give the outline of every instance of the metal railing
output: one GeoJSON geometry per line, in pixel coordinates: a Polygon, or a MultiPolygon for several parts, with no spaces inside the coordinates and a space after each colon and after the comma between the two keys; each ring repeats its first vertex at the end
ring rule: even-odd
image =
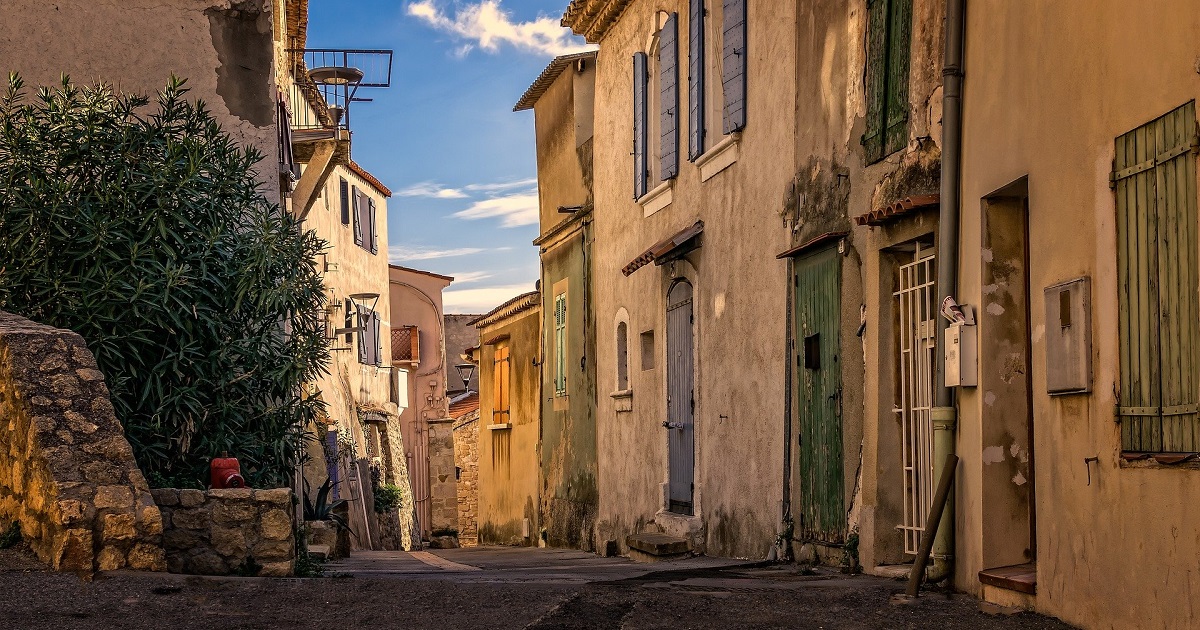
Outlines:
{"type": "Polygon", "coordinates": [[[351,104],[358,102],[368,102],[372,99],[357,96],[359,88],[390,88],[393,51],[361,49],[310,49],[288,48],[295,81],[291,89],[292,117],[292,128],[299,131],[322,129],[349,129],[351,121],[351,104]],[[310,107],[298,106],[305,101],[310,107]]]}

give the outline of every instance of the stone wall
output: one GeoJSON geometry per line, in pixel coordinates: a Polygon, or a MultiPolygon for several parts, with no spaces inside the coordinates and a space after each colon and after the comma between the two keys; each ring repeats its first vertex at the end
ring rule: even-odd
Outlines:
{"type": "Polygon", "coordinates": [[[295,547],[292,492],[287,488],[264,490],[243,488],[201,491],[188,489],[155,489],[152,496],[162,511],[167,569],[173,573],[212,575],[237,574],[271,576],[291,576],[294,570],[295,547]]]}
{"type": "Polygon", "coordinates": [[[459,544],[463,546],[478,546],[478,523],[477,518],[478,496],[478,465],[479,411],[476,410],[457,420],[454,426],[454,449],[456,465],[459,470],[459,476],[457,486],[458,536],[459,544]]]}
{"type": "Polygon", "coordinates": [[[0,523],[16,520],[37,556],[56,570],[87,572],[125,568],[162,571],[166,567],[162,542],[163,521],[115,414],[103,376],[83,339],[76,333],[40,324],[0,311],[0,523]]]}
{"type": "Polygon", "coordinates": [[[455,444],[451,419],[428,422],[428,443],[432,530],[458,529],[458,503],[455,464],[455,444]]]}

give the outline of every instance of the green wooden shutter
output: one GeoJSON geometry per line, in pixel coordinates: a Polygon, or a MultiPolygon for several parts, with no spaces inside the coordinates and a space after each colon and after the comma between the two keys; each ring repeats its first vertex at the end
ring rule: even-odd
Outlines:
{"type": "Polygon", "coordinates": [[[566,391],[566,339],[565,335],[566,321],[566,293],[556,295],[554,308],[555,326],[555,389],[556,395],[564,395],[566,391]]]}
{"type": "Polygon", "coordinates": [[[1198,294],[1196,160],[1193,150],[1197,127],[1194,101],[1116,139],[1113,180],[1117,206],[1120,361],[1120,399],[1117,412],[1121,422],[1122,450],[1141,452],[1200,452],[1200,367],[1196,356],[1200,339],[1200,298],[1198,294]]]}
{"type": "Polygon", "coordinates": [[[889,4],[888,50],[885,131],[885,153],[889,154],[904,148],[908,141],[908,124],[909,105],[908,94],[912,9],[912,0],[888,0],[889,4]]]}
{"type": "Polygon", "coordinates": [[[867,101],[866,130],[862,138],[867,163],[871,163],[881,160],[884,155],[884,121],[885,113],[888,12],[889,0],[868,0],[867,33],[867,61],[865,75],[865,88],[867,101]]]}

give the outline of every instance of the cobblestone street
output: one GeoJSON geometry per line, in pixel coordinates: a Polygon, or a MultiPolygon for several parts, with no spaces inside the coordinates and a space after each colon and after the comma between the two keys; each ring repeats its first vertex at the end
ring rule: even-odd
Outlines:
{"type": "Polygon", "coordinates": [[[802,575],[792,566],[765,566],[704,558],[652,565],[634,564],[623,558],[607,559],[576,552],[503,548],[481,548],[416,553],[390,552],[356,554],[353,559],[330,566],[330,579],[206,578],[128,572],[99,576],[89,583],[71,575],[48,573],[25,555],[0,551],[0,586],[8,595],[0,605],[0,627],[28,629],[157,628],[199,628],[248,629],[303,627],[384,628],[774,628],[853,629],[865,628],[1060,629],[1068,625],[1027,613],[982,612],[977,601],[965,596],[924,595],[919,601],[901,605],[888,602],[902,583],[869,576],[846,576],[825,569],[815,575],[802,575]]]}

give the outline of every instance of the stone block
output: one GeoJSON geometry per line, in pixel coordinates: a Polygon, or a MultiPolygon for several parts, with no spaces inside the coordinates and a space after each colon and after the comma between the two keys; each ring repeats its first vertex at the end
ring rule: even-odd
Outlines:
{"type": "Polygon", "coordinates": [[[92,504],[77,500],[69,499],[58,501],[59,524],[70,528],[86,526],[90,523],[95,516],[96,510],[92,504]]]}
{"type": "Polygon", "coordinates": [[[118,514],[104,514],[102,521],[102,542],[107,543],[118,541],[124,541],[133,539],[136,535],[134,515],[129,513],[120,513],[118,514]]]}
{"type": "Polygon", "coordinates": [[[276,489],[254,490],[254,499],[258,502],[267,504],[287,510],[292,509],[292,493],[290,489],[286,488],[276,488],[276,489]]]}
{"type": "Polygon", "coordinates": [[[125,567],[126,559],[124,554],[119,548],[111,546],[107,546],[102,548],[96,559],[96,569],[100,571],[111,571],[125,567]]]}
{"type": "Polygon", "coordinates": [[[179,503],[182,507],[191,508],[202,505],[206,499],[204,491],[191,489],[179,490],[179,503]]]}
{"type": "Polygon", "coordinates": [[[239,527],[213,527],[210,533],[210,541],[213,551],[224,558],[236,558],[244,556],[247,550],[246,536],[243,529],[239,527]]]}
{"type": "Polygon", "coordinates": [[[267,540],[286,540],[291,538],[293,533],[293,526],[291,517],[289,513],[282,510],[274,509],[272,510],[266,510],[260,521],[260,529],[262,537],[267,540]]]}
{"type": "Polygon", "coordinates": [[[107,462],[101,461],[82,464],[80,468],[86,481],[91,483],[109,485],[122,483],[124,480],[124,472],[122,468],[107,462]]]}
{"type": "Polygon", "coordinates": [[[151,536],[158,535],[163,533],[163,517],[158,507],[151,505],[149,506],[144,506],[139,510],[137,519],[138,529],[142,534],[151,536]]]}
{"type": "Polygon", "coordinates": [[[51,544],[51,566],[57,570],[83,572],[89,572],[93,570],[93,559],[94,549],[92,531],[85,529],[79,528],[61,531],[51,544]]]}
{"type": "Polygon", "coordinates": [[[163,535],[163,543],[166,549],[172,551],[172,555],[178,551],[185,551],[202,547],[208,544],[205,535],[198,531],[185,529],[167,529],[163,535]]]}
{"type": "Polygon", "coordinates": [[[97,487],[94,499],[94,504],[97,509],[121,509],[133,507],[134,502],[133,495],[131,490],[128,486],[109,485],[97,487]]]}
{"type": "Polygon", "coordinates": [[[76,370],[76,376],[83,381],[103,381],[104,377],[103,373],[96,369],[85,368],[76,370]]]}
{"type": "Polygon", "coordinates": [[[160,506],[175,506],[180,504],[179,490],[165,488],[151,489],[151,494],[156,504],[160,506]]]}
{"type": "Polygon", "coordinates": [[[246,526],[254,522],[257,516],[257,511],[253,503],[243,502],[227,501],[217,503],[212,509],[212,521],[217,524],[228,526],[246,526]]]}
{"type": "Polygon", "coordinates": [[[259,572],[259,576],[268,577],[291,577],[294,573],[294,560],[287,561],[264,563],[262,568],[259,572]]]}
{"type": "Polygon", "coordinates": [[[264,540],[253,546],[249,553],[257,560],[264,563],[271,561],[291,560],[295,554],[295,545],[293,541],[289,540],[282,540],[272,541],[264,540]]]}
{"type": "Polygon", "coordinates": [[[166,557],[163,548],[154,545],[143,543],[139,543],[134,546],[127,556],[127,563],[129,567],[136,570],[153,571],[163,571],[167,569],[166,557]]]}
{"type": "Polygon", "coordinates": [[[207,494],[211,498],[226,501],[247,501],[253,498],[254,491],[249,488],[227,488],[223,489],[215,489],[209,490],[207,494]]]}
{"type": "Polygon", "coordinates": [[[206,530],[210,527],[210,518],[208,513],[202,509],[177,509],[172,512],[171,523],[175,528],[188,529],[199,531],[206,530]]]}
{"type": "Polygon", "coordinates": [[[225,560],[211,550],[205,550],[185,558],[183,572],[191,574],[204,575],[226,575],[230,573],[230,568],[225,560]]]}

